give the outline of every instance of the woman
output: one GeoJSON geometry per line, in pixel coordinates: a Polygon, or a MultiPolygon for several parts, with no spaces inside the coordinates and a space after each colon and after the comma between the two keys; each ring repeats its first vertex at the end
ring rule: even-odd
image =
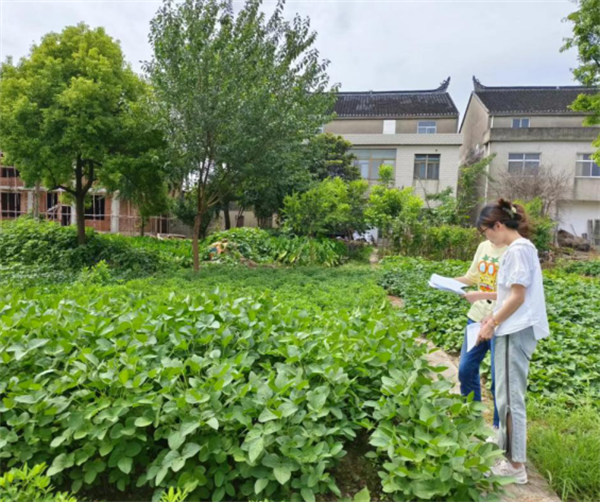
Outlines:
{"type": "Polygon", "coordinates": [[[507,458],[492,468],[493,473],[500,476],[512,476],[518,484],[527,484],[526,459],[526,417],[525,398],[529,364],[538,340],[549,336],[549,326],[547,318],[541,269],[536,248],[527,238],[529,231],[526,216],[522,206],[501,199],[495,204],[487,205],[481,212],[477,221],[477,227],[495,246],[508,246],[501,261],[497,282],[497,303],[493,314],[483,321],[477,344],[487,342],[494,337],[495,393],[500,422],[498,437],[498,445],[505,450],[507,458]]]}
{"type": "MultiPolygon", "coordinates": [[[[496,284],[500,261],[506,249],[506,246],[497,246],[487,239],[479,245],[470,267],[465,275],[455,279],[469,286],[477,285],[478,291],[467,292],[464,298],[472,304],[467,316],[467,325],[480,322],[492,314],[495,303],[496,284]]],[[[494,340],[486,341],[467,351],[467,337],[466,331],[461,352],[459,366],[459,377],[461,394],[467,396],[473,391],[475,401],[481,401],[480,366],[487,352],[491,350],[492,360],[492,384],[491,389],[494,396],[494,340]]],[[[493,424],[496,431],[499,426],[499,419],[497,409],[494,402],[494,415],[493,424]]]]}

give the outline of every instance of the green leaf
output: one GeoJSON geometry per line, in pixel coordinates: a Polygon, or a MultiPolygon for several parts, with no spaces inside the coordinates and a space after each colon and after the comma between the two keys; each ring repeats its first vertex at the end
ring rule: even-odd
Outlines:
{"type": "Polygon", "coordinates": [[[208,425],[215,430],[218,430],[219,428],[219,421],[214,417],[207,421],[207,425],[208,425]]]}
{"type": "Polygon", "coordinates": [[[175,431],[169,436],[168,441],[169,447],[173,450],[177,450],[183,443],[185,439],[181,434],[179,431],[175,431]]]}
{"type": "Polygon", "coordinates": [[[74,462],[74,454],[68,454],[62,453],[55,458],[53,462],[51,467],[47,470],[47,475],[51,477],[63,471],[64,469],[72,467],[74,462]]]}
{"type": "Polygon", "coordinates": [[[265,408],[261,413],[258,420],[262,423],[273,420],[277,420],[279,417],[269,410],[270,409],[265,408]]]}
{"type": "Polygon", "coordinates": [[[128,369],[123,369],[119,374],[119,378],[120,382],[124,385],[128,382],[129,378],[129,373],[128,369]]]}
{"type": "Polygon", "coordinates": [[[118,464],[119,469],[124,473],[128,475],[131,471],[132,467],[132,462],[133,462],[131,457],[124,456],[119,459],[118,464]]]}
{"type": "Polygon", "coordinates": [[[264,449],[264,439],[261,437],[251,443],[249,449],[249,459],[251,463],[254,463],[262,453],[264,449]]]}
{"type": "Polygon", "coordinates": [[[135,420],[134,425],[137,427],[145,427],[151,424],[152,424],[153,420],[149,418],[144,416],[145,417],[140,417],[135,420]]]}
{"type": "Polygon", "coordinates": [[[221,487],[219,488],[213,492],[212,497],[212,502],[219,502],[224,498],[225,492],[225,487],[221,487]]]}
{"type": "Polygon", "coordinates": [[[181,456],[185,459],[192,457],[197,454],[200,450],[201,448],[198,444],[194,443],[187,443],[184,447],[181,456]]]}
{"type": "Polygon", "coordinates": [[[288,467],[284,466],[280,466],[275,468],[273,472],[275,477],[280,484],[283,485],[288,482],[291,476],[291,471],[288,467]]]}
{"type": "Polygon", "coordinates": [[[256,494],[260,494],[269,483],[269,482],[268,478],[261,478],[256,480],[254,488],[256,494]]]}
{"type": "Polygon", "coordinates": [[[353,502],[370,502],[370,493],[368,489],[369,488],[365,486],[362,490],[355,494],[354,499],[353,497],[353,502]]]}
{"type": "Polygon", "coordinates": [[[305,487],[301,489],[301,494],[304,501],[305,502],[315,502],[315,496],[312,489],[305,487]]]}
{"type": "Polygon", "coordinates": [[[54,438],[50,445],[51,448],[55,448],[61,445],[66,439],[64,436],[59,436],[55,438],[54,438]]]}

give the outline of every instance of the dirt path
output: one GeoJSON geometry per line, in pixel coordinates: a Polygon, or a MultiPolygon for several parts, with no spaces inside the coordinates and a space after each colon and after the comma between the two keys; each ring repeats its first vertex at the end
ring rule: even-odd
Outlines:
{"type": "MultiPolygon", "coordinates": [[[[502,502],[561,502],[559,497],[555,493],[533,465],[530,462],[527,467],[529,480],[528,484],[524,485],[518,485],[514,484],[506,486],[506,493],[501,499],[502,502]]],[[[458,377],[458,359],[447,354],[440,349],[435,350],[436,348],[432,342],[423,337],[419,340],[427,344],[433,351],[428,354],[428,359],[431,364],[437,366],[444,366],[447,368],[442,374],[446,378],[454,382],[453,392],[460,393],[458,377]]],[[[484,402],[487,396],[489,408],[492,410],[484,415],[491,427],[493,415],[493,409],[489,400],[491,396],[487,393],[484,393],[484,402]]],[[[393,306],[397,308],[402,308],[403,302],[401,298],[391,296],[387,296],[393,306]]]]}

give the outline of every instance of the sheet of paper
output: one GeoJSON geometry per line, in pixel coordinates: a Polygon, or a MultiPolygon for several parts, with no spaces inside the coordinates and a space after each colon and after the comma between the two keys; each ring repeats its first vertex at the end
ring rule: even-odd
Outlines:
{"type": "Polygon", "coordinates": [[[428,282],[430,286],[440,290],[445,291],[452,292],[461,295],[465,294],[463,290],[466,286],[466,285],[454,279],[446,277],[441,276],[437,274],[433,274],[428,282]]]}
{"type": "Polygon", "coordinates": [[[481,323],[475,323],[467,325],[467,352],[471,351],[475,345],[481,328],[481,323]]]}

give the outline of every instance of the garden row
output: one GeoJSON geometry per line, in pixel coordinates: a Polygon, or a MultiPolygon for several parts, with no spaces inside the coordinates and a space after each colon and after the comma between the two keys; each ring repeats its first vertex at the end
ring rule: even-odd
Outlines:
{"type": "MultiPolygon", "coordinates": [[[[591,401],[596,403],[600,402],[600,282],[596,279],[546,270],[544,278],[547,308],[551,332],[551,336],[539,343],[533,357],[530,369],[530,391],[539,399],[555,402],[565,400],[571,404],[591,401]]],[[[444,350],[456,353],[461,349],[469,304],[460,297],[429,288],[427,280],[433,272],[453,277],[463,276],[468,267],[468,263],[455,261],[435,262],[420,259],[402,258],[390,258],[386,263],[381,285],[391,294],[399,296],[405,301],[406,306],[401,312],[402,317],[444,350]]]]}
{"type": "Polygon", "coordinates": [[[54,485],[90,496],[122,500],[113,490],[158,498],[168,486],[189,490],[189,500],[273,499],[310,502],[331,495],[342,496],[334,470],[351,446],[364,437],[366,456],[380,472],[380,490],[397,500],[429,499],[480,500],[498,490],[498,479],[485,477],[499,452],[484,440],[487,434],[479,406],[450,393],[451,383],[436,376],[424,357],[425,347],[415,342],[416,330],[387,305],[331,310],[310,313],[287,302],[276,302],[271,295],[232,298],[222,293],[188,296],[154,292],[152,298],[123,286],[40,295],[33,291],[10,294],[3,299],[0,316],[0,394],[1,401],[0,458],[7,468],[46,463],[54,485]]]}

